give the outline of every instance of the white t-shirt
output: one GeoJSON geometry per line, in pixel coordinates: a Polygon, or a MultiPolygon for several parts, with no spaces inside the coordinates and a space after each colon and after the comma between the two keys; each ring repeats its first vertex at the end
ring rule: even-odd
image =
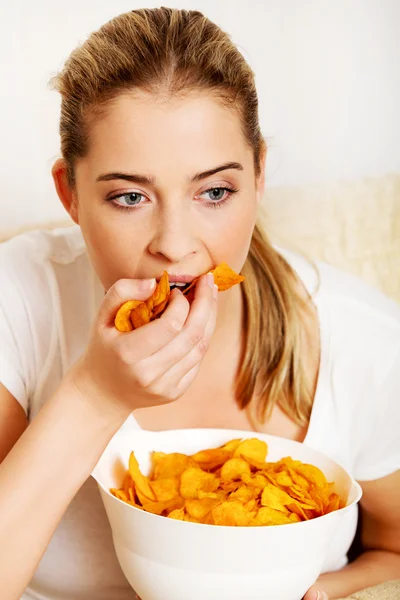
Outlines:
{"type": "MultiPolygon", "coordinates": [[[[295,270],[312,296],[319,314],[321,345],[320,370],[314,404],[305,443],[325,453],[341,464],[358,480],[373,480],[387,475],[398,469],[400,465],[400,306],[354,277],[322,263],[317,263],[320,279],[317,291],[317,276],[313,267],[299,255],[279,249],[295,270]]],[[[89,327],[105,293],[90,264],[79,227],[70,228],[26,233],[0,245],[0,381],[15,396],[31,420],[57,388],[64,374],[80,355],[88,342],[89,327]]],[[[73,500],[62,519],[23,598],[29,600],[132,600],[136,597],[121,571],[114,552],[109,524],[94,480],[90,477],[73,500]]],[[[334,538],[324,570],[340,569],[346,562],[346,554],[355,533],[358,512],[354,508],[334,538]]]]}

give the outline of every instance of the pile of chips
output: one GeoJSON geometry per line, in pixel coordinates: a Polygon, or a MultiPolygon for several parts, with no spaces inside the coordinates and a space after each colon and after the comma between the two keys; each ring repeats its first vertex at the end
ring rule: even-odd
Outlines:
{"type": "Polygon", "coordinates": [[[133,451],[130,456],[128,471],[125,476],[121,489],[110,489],[111,493],[119,499],[144,511],[174,519],[212,525],[235,526],[260,526],[289,524],[315,518],[343,507],[344,503],[332,489],[334,484],[327,481],[321,470],[314,466],[288,457],[275,462],[266,462],[268,448],[265,442],[255,438],[231,440],[221,447],[203,450],[192,455],[174,453],[152,452],[152,465],[149,478],[141,473],[133,451]]]}
{"type": "MultiPolygon", "coordinates": [[[[167,306],[170,298],[170,286],[168,274],[165,270],[151,297],[145,301],[132,300],[124,303],[118,311],[114,323],[116,328],[122,332],[128,332],[148,323],[161,315],[167,306]]],[[[214,275],[214,282],[218,287],[218,291],[226,291],[234,285],[242,282],[246,278],[234,272],[226,263],[222,263],[211,271],[214,275]]],[[[195,278],[190,285],[183,290],[183,293],[191,304],[192,300],[193,302],[195,285],[200,278],[195,278]]]]}

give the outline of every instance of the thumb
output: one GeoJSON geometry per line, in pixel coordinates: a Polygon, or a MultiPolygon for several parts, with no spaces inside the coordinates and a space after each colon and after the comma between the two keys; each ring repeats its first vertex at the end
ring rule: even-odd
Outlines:
{"type": "Polygon", "coordinates": [[[152,295],[156,286],[156,280],[154,279],[119,279],[107,292],[100,307],[97,317],[97,322],[98,326],[103,327],[113,326],[115,315],[119,308],[126,302],[130,300],[134,300],[145,301],[152,295]]]}

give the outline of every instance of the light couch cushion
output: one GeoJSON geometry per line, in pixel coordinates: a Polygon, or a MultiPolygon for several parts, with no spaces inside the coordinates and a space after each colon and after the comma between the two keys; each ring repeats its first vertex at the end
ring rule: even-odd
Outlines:
{"type": "Polygon", "coordinates": [[[318,185],[292,186],[267,189],[263,206],[261,219],[273,241],[290,249],[301,251],[311,258],[320,259],[359,276],[372,285],[378,287],[389,296],[400,301],[400,173],[380,177],[318,185]]]}
{"type": "Polygon", "coordinates": [[[353,594],[342,600],[400,600],[400,578],[399,580],[389,581],[384,583],[377,586],[371,587],[362,591],[353,594]]]}

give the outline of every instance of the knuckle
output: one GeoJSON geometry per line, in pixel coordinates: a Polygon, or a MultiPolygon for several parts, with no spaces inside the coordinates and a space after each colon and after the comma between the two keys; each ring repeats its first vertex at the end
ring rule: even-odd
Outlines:
{"type": "Polygon", "coordinates": [[[177,392],[179,391],[173,388],[171,388],[169,389],[164,391],[163,395],[164,399],[168,402],[172,402],[178,399],[180,394],[177,392]]]}
{"type": "Polygon", "coordinates": [[[196,346],[201,356],[205,356],[204,355],[207,351],[209,347],[209,341],[206,336],[204,336],[198,341],[197,346],[196,346]]]}
{"type": "Polygon", "coordinates": [[[167,334],[171,334],[174,335],[180,332],[182,328],[182,327],[178,320],[169,318],[167,319],[162,320],[163,326],[167,334]]]}
{"type": "Polygon", "coordinates": [[[158,399],[164,403],[174,402],[179,396],[178,390],[174,388],[174,386],[169,384],[161,379],[152,385],[151,392],[153,397],[158,399]]]}
{"type": "Polygon", "coordinates": [[[137,365],[136,369],[135,370],[135,378],[138,385],[142,388],[147,389],[151,384],[153,380],[151,373],[150,373],[141,365],[137,365]]]}
{"type": "Polygon", "coordinates": [[[202,329],[203,328],[197,327],[195,328],[188,329],[187,328],[186,333],[190,341],[193,345],[194,346],[198,346],[202,339],[203,339],[204,333],[202,329]]]}

